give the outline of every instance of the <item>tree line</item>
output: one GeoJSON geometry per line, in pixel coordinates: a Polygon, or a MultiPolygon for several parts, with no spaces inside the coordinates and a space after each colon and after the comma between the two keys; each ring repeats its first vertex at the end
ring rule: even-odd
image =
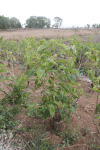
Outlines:
{"type": "MultiPolygon", "coordinates": [[[[37,28],[35,29],[42,28],[51,28],[49,27],[56,28],[60,28],[62,24],[63,21],[62,18],[58,17],[54,17],[54,21],[55,21],[54,25],[51,26],[51,21],[50,19],[43,16],[32,16],[27,19],[25,25],[24,23],[26,29],[27,28],[37,28]]],[[[3,16],[0,16],[0,29],[4,29],[17,28],[22,28],[22,25],[20,21],[15,17],[11,17],[11,18],[3,16]]],[[[100,28],[100,24],[94,24],[93,23],[92,28],[100,28]]],[[[87,28],[91,28],[90,24],[88,24],[84,27],[87,28]]]]}
{"type": "MultiPolygon", "coordinates": [[[[27,19],[25,24],[25,28],[49,28],[51,27],[51,20],[48,18],[41,16],[31,16],[31,17],[27,19]]],[[[0,16],[0,29],[4,29],[15,28],[22,28],[21,22],[16,17],[8,18],[10,17],[0,16]]],[[[54,28],[60,28],[62,24],[62,20],[63,22],[62,18],[58,17],[54,17],[55,24],[53,25],[52,26],[54,28]]]]}
{"type": "Polygon", "coordinates": [[[95,24],[97,23],[93,24],[92,26],[89,24],[86,25],[85,28],[92,28],[90,27],[95,28],[100,28],[100,24],[95,24]]]}
{"type": "Polygon", "coordinates": [[[4,29],[13,28],[22,28],[22,26],[20,22],[17,18],[13,17],[11,18],[3,16],[0,16],[0,29],[4,29]]]}

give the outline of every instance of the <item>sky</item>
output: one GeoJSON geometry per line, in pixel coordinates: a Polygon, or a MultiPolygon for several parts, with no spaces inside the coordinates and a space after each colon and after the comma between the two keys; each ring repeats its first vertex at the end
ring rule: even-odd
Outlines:
{"type": "Polygon", "coordinates": [[[51,25],[53,25],[55,23],[53,19],[55,18],[53,17],[59,17],[63,19],[62,26],[60,27],[64,28],[75,26],[74,27],[80,26],[78,27],[83,27],[87,24],[91,24],[89,25],[96,24],[94,23],[100,24],[100,0],[61,0],[2,0],[0,3],[0,15],[4,15],[6,17],[16,17],[22,23],[20,24],[24,24],[29,17],[32,16],[44,16],[50,19],[51,21],[51,25]]]}

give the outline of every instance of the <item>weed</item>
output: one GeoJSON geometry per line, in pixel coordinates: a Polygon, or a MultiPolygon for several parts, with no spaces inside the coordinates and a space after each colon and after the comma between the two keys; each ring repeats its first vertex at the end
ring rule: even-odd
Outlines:
{"type": "Polygon", "coordinates": [[[88,69],[85,65],[84,67],[80,68],[80,73],[83,75],[87,75],[88,73],[88,69]]]}
{"type": "Polygon", "coordinates": [[[57,145],[50,146],[48,140],[48,138],[45,138],[45,136],[47,133],[48,132],[44,132],[42,135],[38,135],[34,140],[31,140],[28,142],[24,139],[25,144],[27,149],[32,150],[32,149],[37,150],[54,150],[56,146],[57,148],[57,145]]]}
{"type": "Polygon", "coordinates": [[[68,128],[66,133],[60,133],[61,137],[62,135],[63,141],[62,140],[63,144],[67,144],[69,147],[69,144],[73,145],[76,141],[78,138],[78,136],[79,134],[77,130],[73,130],[73,131],[69,128],[68,128]]]}
{"type": "Polygon", "coordinates": [[[100,150],[100,146],[98,146],[92,143],[94,142],[90,141],[89,144],[89,150],[92,150],[90,149],[95,150],[100,150]]]}
{"type": "Polygon", "coordinates": [[[17,123],[13,121],[13,118],[15,114],[19,112],[19,109],[17,107],[13,107],[11,110],[10,108],[5,106],[1,104],[0,105],[0,128],[3,129],[12,129],[16,126],[14,125],[17,125],[17,123]]]}
{"type": "Polygon", "coordinates": [[[90,131],[89,127],[88,129],[88,124],[86,124],[84,128],[81,128],[82,136],[86,136],[90,131]]]}

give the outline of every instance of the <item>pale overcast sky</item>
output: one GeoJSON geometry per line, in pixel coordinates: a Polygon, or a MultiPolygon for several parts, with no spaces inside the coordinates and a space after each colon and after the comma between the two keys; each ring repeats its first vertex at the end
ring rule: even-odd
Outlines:
{"type": "Polygon", "coordinates": [[[51,19],[51,24],[53,25],[54,23],[53,18],[57,16],[62,18],[63,20],[62,28],[63,27],[70,27],[74,26],[76,27],[78,26],[83,27],[87,24],[91,24],[91,25],[95,23],[100,23],[100,0],[1,0],[0,5],[0,15],[4,15],[6,17],[15,17],[19,19],[22,24],[23,24],[27,21],[25,20],[31,16],[44,16],[51,19]]]}

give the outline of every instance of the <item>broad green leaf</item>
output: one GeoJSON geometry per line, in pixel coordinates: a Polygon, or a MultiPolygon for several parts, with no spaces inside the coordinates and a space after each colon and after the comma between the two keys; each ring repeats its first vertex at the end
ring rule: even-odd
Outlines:
{"type": "Polygon", "coordinates": [[[2,68],[1,70],[0,68],[0,73],[3,72],[7,72],[6,68],[2,68]]]}
{"type": "Polygon", "coordinates": [[[55,113],[55,105],[51,104],[47,107],[49,107],[49,111],[51,116],[53,117],[55,113]]]}
{"type": "Polygon", "coordinates": [[[46,109],[43,113],[44,120],[45,119],[47,119],[50,115],[50,113],[48,109],[46,109]]]}
{"type": "Polygon", "coordinates": [[[94,85],[93,88],[94,91],[98,93],[100,92],[100,90],[96,87],[98,86],[94,85]]]}
{"type": "Polygon", "coordinates": [[[70,115],[68,114],[67,114],[66,121],[67,124],[69,120],[70,119],[70,115]]]}
{"type": "Polygon", "coordinates": [[[67,102],[65,103],[64,101],[63,105],[63,109],[67,108],[68,107],[68,103],[67,102]]]}
{"type": "Polygon", "coordinates": [[[39,79],[45,78],[45,70],[44,70],[39,67],[37,70],[37,75],[39,79]]]}
{"type": "Polygon", "coordinates": [[[30,107],[26,108],[29,110],[29,109],[39,105],[40,104],[35,103],[28,106],[30,107]]]}
{"type": "Polygon", "coordinates": [[[74,105],[71,107],[71,112],[74,113],[76,109],[74,105]]]}
{"type": "Polygon", "coordinates": [[[28,79],[32,76],[34,76],[36,72],[35,68],[32,68],[29,72],[27,78],[28,79]]]}
{"type": "Polygon", "coordinates": [[[60,113],[62,120],[66,115],[66,110],[64,109],[60,109],[60,113]]]}
{"type": "Polygon", "coordinates": [[[58,101],[53,102],[60,107],[61,107],[61,103],[58,101]]]}

